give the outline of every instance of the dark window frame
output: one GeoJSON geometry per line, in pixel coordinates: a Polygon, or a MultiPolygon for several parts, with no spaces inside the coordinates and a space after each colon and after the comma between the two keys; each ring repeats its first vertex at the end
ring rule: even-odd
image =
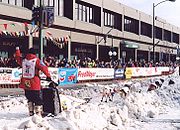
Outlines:
{"type": "Polygon", "coordinates": [[[141,30],[140,34],[146,36],[150,38],[152,38],[152,25],[144,22],[142,20],[141,23],[141,30]]]}
{"type": "Polygon", "coordinates": [[[156,38],[160,40],[163,40],[163,34],[162,36],[163,32],[163,29],[159,27],[155,26],[155,35],[154,33],[155,37],[156,38]]]}
{"type": "Polygon", "coordinates": [[[171,33],[172,32],[164,29],[163,32],[164,30],[163,40],[165,41],[172,42],[171,33]]]}
{"type": "Polygon", "coordinates": [[[139,35],[139,20],[137,20],[133,18],[126,16],[124,16],[124,31],[130,32],[135,34],[139,35]]]}

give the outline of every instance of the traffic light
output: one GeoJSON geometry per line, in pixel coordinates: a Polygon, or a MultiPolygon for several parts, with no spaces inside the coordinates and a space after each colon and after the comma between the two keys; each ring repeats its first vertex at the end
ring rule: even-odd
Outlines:
{"type": "Polygon", "coordinates": [[[49,27],[53,24],[54,20],[54,7],[52,6],[46,6],[44,7],[42,13],[43,11],[42,15],[43,19],[42,24],[45,26],[49,27]]]}
{"type": "Polygon", "coordinates": [[[32,10],[32,20],[34,23],[35,24],[39,26],[41,21],[41,8],[39,7],[33,7],[32,10]]]}

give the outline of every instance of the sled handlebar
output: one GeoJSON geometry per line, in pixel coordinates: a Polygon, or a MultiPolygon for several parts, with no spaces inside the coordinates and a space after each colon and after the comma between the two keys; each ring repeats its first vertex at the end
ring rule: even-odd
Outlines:
{"type": "Polygon", "coordinates": [[[54,81],[53,80],[49,81],[45,79],[40,79],[40,80],[49,82],[49,85],[47,86],[54,88],[57,86],[59,86],[57,85],[59,84],[54,81]]]}

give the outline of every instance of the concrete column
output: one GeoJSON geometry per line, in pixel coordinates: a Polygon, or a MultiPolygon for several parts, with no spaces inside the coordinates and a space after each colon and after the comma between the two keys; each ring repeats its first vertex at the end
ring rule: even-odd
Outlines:
{"type": "Polygon", "coordinates": [[[71,58],[71,39],[68,35],[68,62],[71,58]]]}
{"type": "Polygon", "coordinates": [[[159,57],[159,61],[163,60],[162,59],[161,54],[161,50],[160,48],[159,57]]]}
{"type": "Polygon", "coordinates": [[[77,12],[75,0],[73,0],[73,12],[74,16],[73,14],[73,20],[76,20],[76,16],[78,15],[76,15],[77,13],[77,12]]]}
{"type": "Polygon", "coordinates": [[[151,51],[149,49],[148,54],[148,61],[152,60],[150,58],[150,53],[151,51]]]}
{"type": "Polygon", "coordinates": [[[135,49],[135,63],[137,60],[137,49],[135,49]]]}
{"type": "Polygon", "coordinates": [[[104,17],[103,10],[104,4],[104,0],[102,0],[102,1],[101,14],[102,14],[101,17],[101,27],[104,26],[104,17]]]}
{"type": "Polygon", "coordinates": [[[121,20],[122,24],[122,30],[124,36],[124,17],[125,11],[125,7],[123,7],[123,8],[122,21],[121,20]]]}
{"type": "Polygon", "coordinates": [[[121,57],[121,47],[119,42],[118,51],[118,59],[122,58],[121,57]]]}
{"type": "Polygon", "coordinates": [[[139,37],[141,34],[141,21],[139,19],[139,37]]]}
{"type": "Polygon", "coordinates": [[[33,37],[31,33],[29,36],[29,41],[28,48],[32,48],[33,46],[33,37]]]}
{"type": "Polygon", "coordinates": [[[97,54],[96,55],[96,59],[99,60],[99,45],[100,44],[96,43],[96,50],[97,54]]]}
{"type": "MultiPolygon", "coordinates": [[[[122,15],[122,32],[125,32],[124,31],[124,15],[122,15]]],[[[123,34],[124,34],[125,33],[123,33],[123,34]]]]}

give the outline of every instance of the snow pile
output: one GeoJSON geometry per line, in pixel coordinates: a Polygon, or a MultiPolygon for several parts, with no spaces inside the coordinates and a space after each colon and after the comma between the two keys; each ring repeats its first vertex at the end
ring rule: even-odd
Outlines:
{"type": "Polygon", "coordinates": [[[27,105],[25,99],[24,101],[24,97],[15,98],[11,96],[7,96],[9,97],[0,97],[0,110],[3,111],[9,111],[12,107],[16,107],[20,105],[27,105]]]}
{"type": "Polygon", "coordinates": [[[53,129],[47,121],[48,120],[46,120],[39,116],[35,115],[33,116],[32,117],[32,118],[26,121],[19,125],[21,126],[17,127],[20,129],[29,129],[27,128],[34,129],[39,129],[37,128],[46,129],[44,130],[48,129],[47,130],[52,129],[53,129]]]}

